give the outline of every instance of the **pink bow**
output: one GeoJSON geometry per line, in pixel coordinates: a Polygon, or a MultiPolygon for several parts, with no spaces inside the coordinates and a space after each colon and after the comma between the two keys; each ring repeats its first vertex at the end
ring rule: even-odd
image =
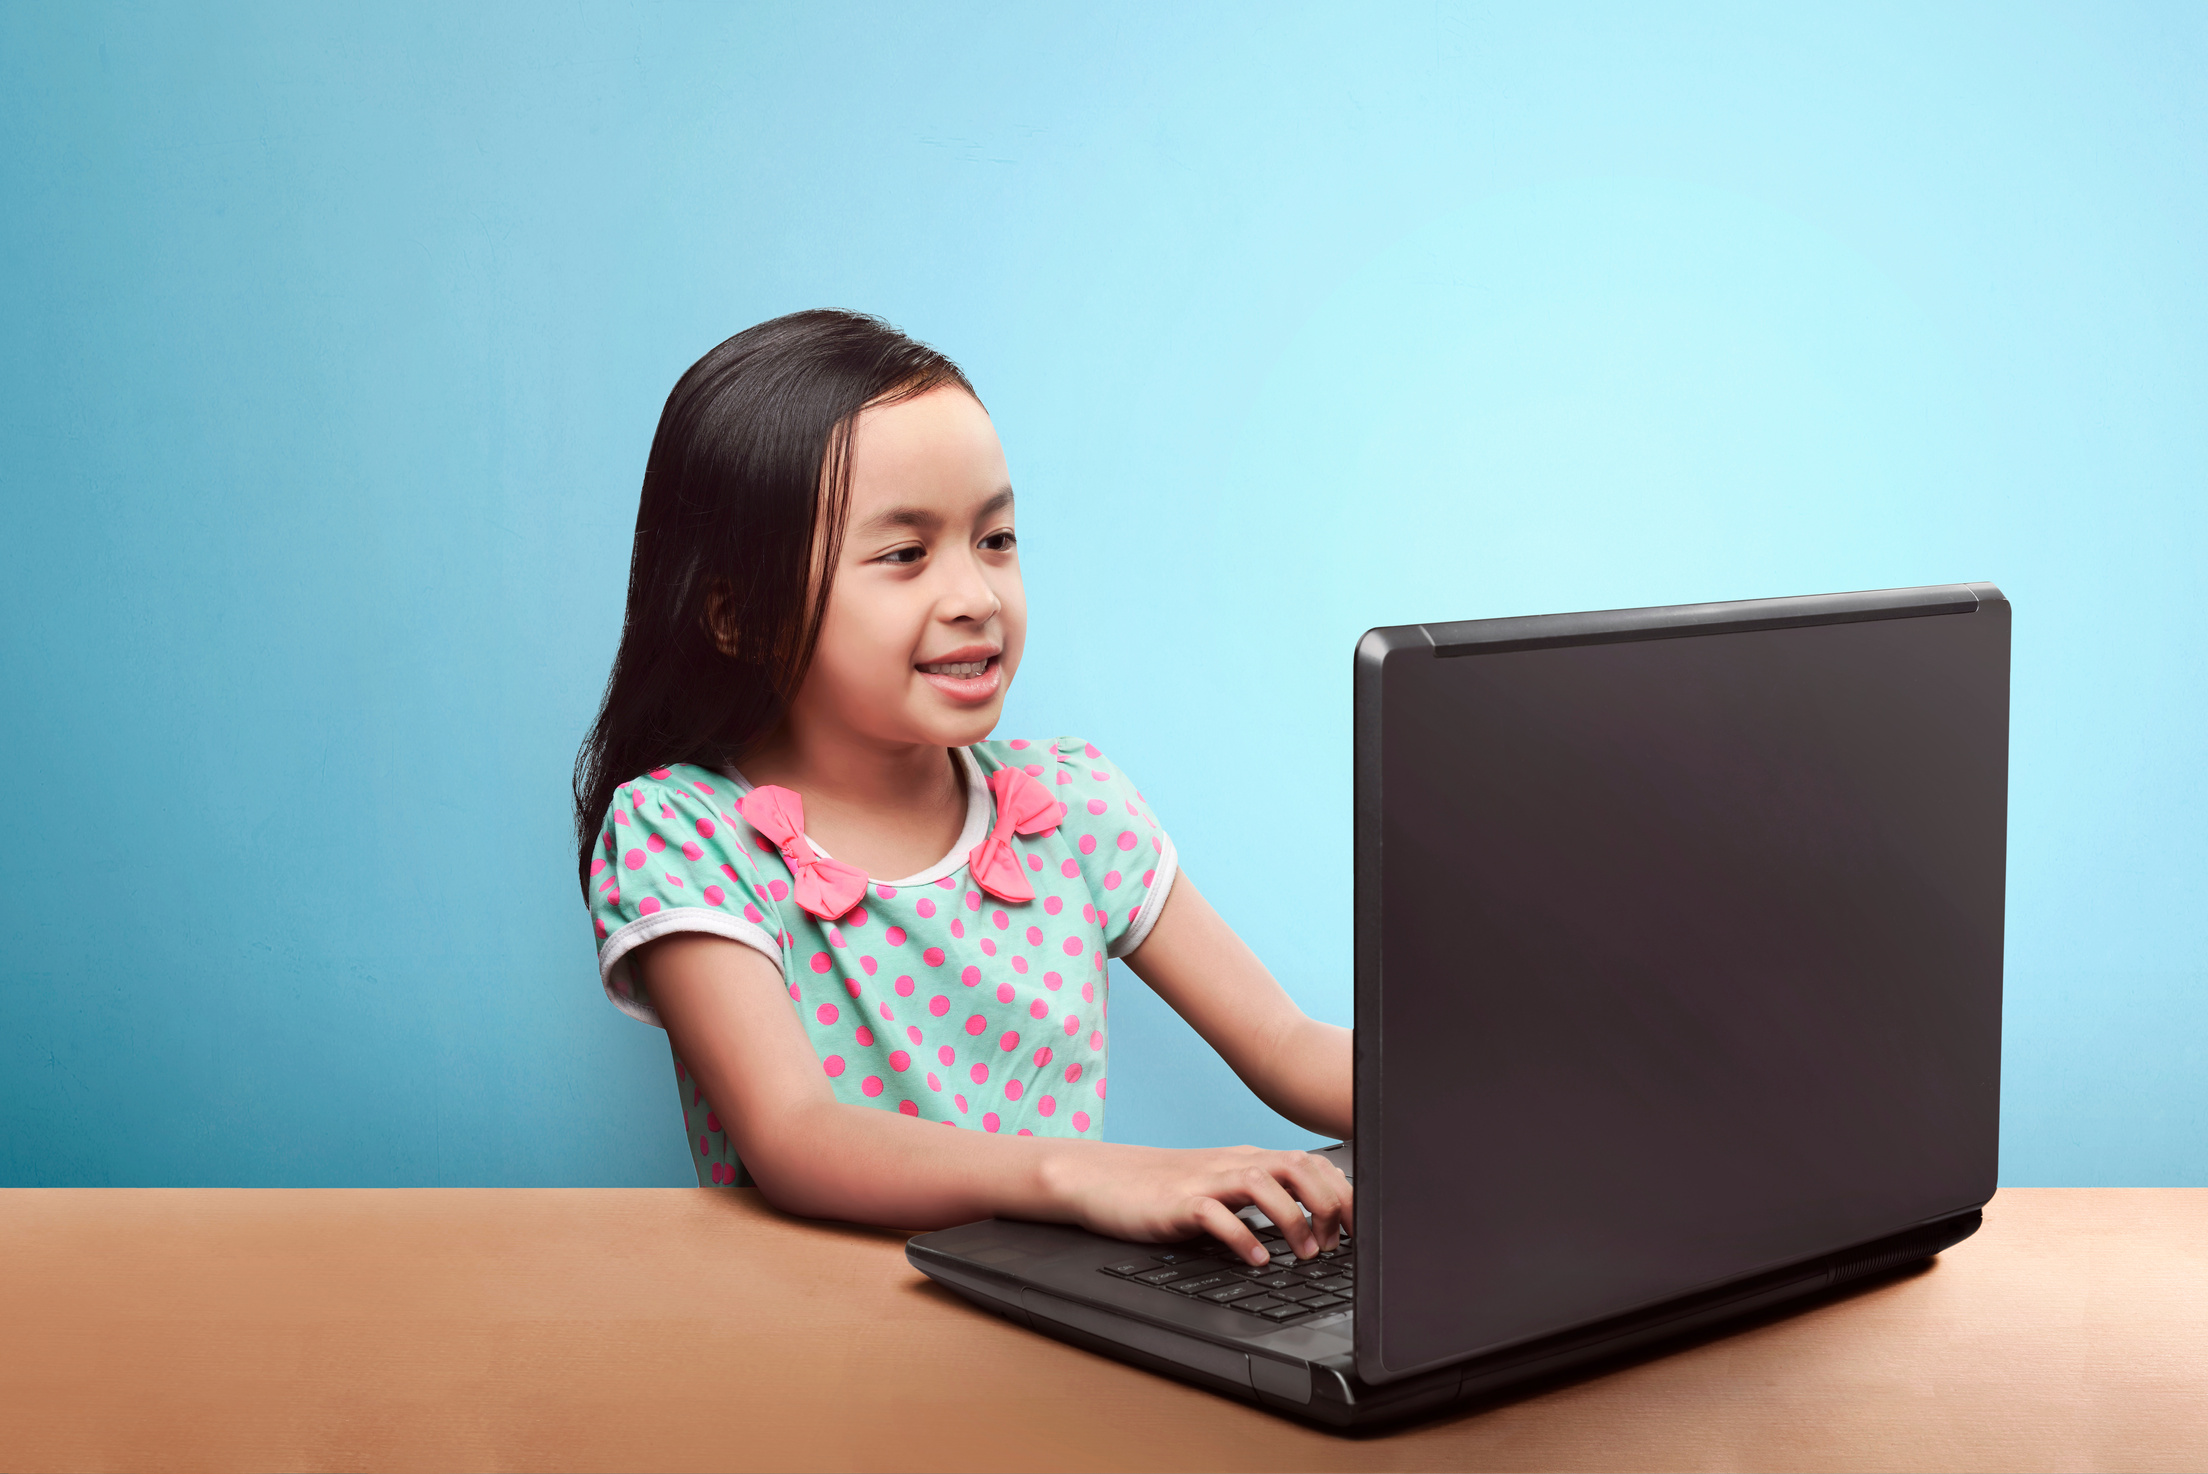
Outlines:
{"type": "Polygon", "coordinates": [[[1066,806],[1051,798],[1044,787],[1020,769],[1007,767],[991,772],[987,783],[996,801],[996,819],[988,836],[969,854],[970,872],[979,888],[1004,901],[1021,902],[1033,899],[1034,892],[1011,841],[1014,834],[1033,835],[1054,828],[1064,816],[1066,806]]]}
{"type": "Polygon", "coordinates": [[[793,875],[795,901],[807,912],[824,921],[840,919],[863,899],[868,876],[857,867],[819,855],[804,834],[804,813],[801,796],[785,788],[769,785],[752,788],[738,804],[749,824],[777,846],[793,875]]]}

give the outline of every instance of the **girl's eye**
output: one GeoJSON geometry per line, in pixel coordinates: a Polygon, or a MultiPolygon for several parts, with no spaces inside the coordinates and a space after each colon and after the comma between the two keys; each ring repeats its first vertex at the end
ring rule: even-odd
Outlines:
{"type": "Polygon", "coordinates": [[[983,549],[991,551],[1007,551],[1016,545],[1016,536],[1008,530],[992,534],[982,539],[980,545],[983,549]]]}
{"type": "Polygon", "coordinates": [[[918,562],[924,555],[924,550],[917,546],[908,546],[895,549],[876,560],[898,565],[907,565],[918,562]]]}

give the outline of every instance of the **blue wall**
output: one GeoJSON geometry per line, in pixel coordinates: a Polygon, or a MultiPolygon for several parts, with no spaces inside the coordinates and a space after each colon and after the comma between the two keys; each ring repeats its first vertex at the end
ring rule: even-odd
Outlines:
{"type": "MultiPolygon", "coordinates": [[[[659,402],[680,369],[728,331],[802,305],[874,309],[959,357],[996,413],[1018,480],[1035,627],[1008,730],[1096,739],[1143,781],[1201,881],[1314,1013],[1347,1021],[1349,913],[1298,914],[1267,883],[1280,857],[1340,856],[1348,825],[1349,648],[1373,624],[1978,579],[2000,581],[2017,605],[2005,1181],[2014,1184],[2208,1184],[2204,553],[2208,555],[2208,22],[2199,6],[1532,5],[1392,8],[909,6],[7,6],[0,22],[0,758],[16,779],[0,851],[0,1183],[653,1184],[688,1180],[663,1041],[602,1003],[570,867],[564,777],[615,644],[634,495],[659,402]],[[1299,779],[1304,812],[1251,813],[1225,776],[1248,765],[1299,779]]],[[[1113,1134],[1158,1143],[1304,1139],[1248,1100],[1182,1025],[1119,973],[1113,1134]]]]}

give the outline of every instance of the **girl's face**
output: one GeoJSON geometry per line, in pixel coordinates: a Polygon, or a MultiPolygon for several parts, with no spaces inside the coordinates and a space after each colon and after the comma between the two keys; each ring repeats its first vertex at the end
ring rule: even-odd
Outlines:
{"type": "Polygon", "coordinates": [[[995,728],[1024,644],[1025,604],[1014,530],[1013,499],[1004,453],[985,410],[955,385],[861,413],[854,425],[848,519],[817,648],[791,712],[796,723],[886,745],[960,746],[979,741],[995,728]]]}

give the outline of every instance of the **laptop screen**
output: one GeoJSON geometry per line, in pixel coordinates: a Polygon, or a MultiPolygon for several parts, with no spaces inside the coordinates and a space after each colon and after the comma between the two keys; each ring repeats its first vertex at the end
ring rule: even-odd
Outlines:
{"type": "MultiPolygon", "coordinates": [[[[1983,585],[1936,599],[1853,595],[1843,621],[1743,629],[1738,614],[1701,625],[1678,610],[1604,616],[1574,643],[1504,638],[1527,620],[1376,631],[1359,650],[1358,1119],[1361,1371],[1381,1381],[1840,1249],[1984,1203],[1995,1187],[2005,853],[2009,605],[1983,585]]],[[[1758,605],[1811,618],[1830,605],[1807,599],[1758,605]]]]}

